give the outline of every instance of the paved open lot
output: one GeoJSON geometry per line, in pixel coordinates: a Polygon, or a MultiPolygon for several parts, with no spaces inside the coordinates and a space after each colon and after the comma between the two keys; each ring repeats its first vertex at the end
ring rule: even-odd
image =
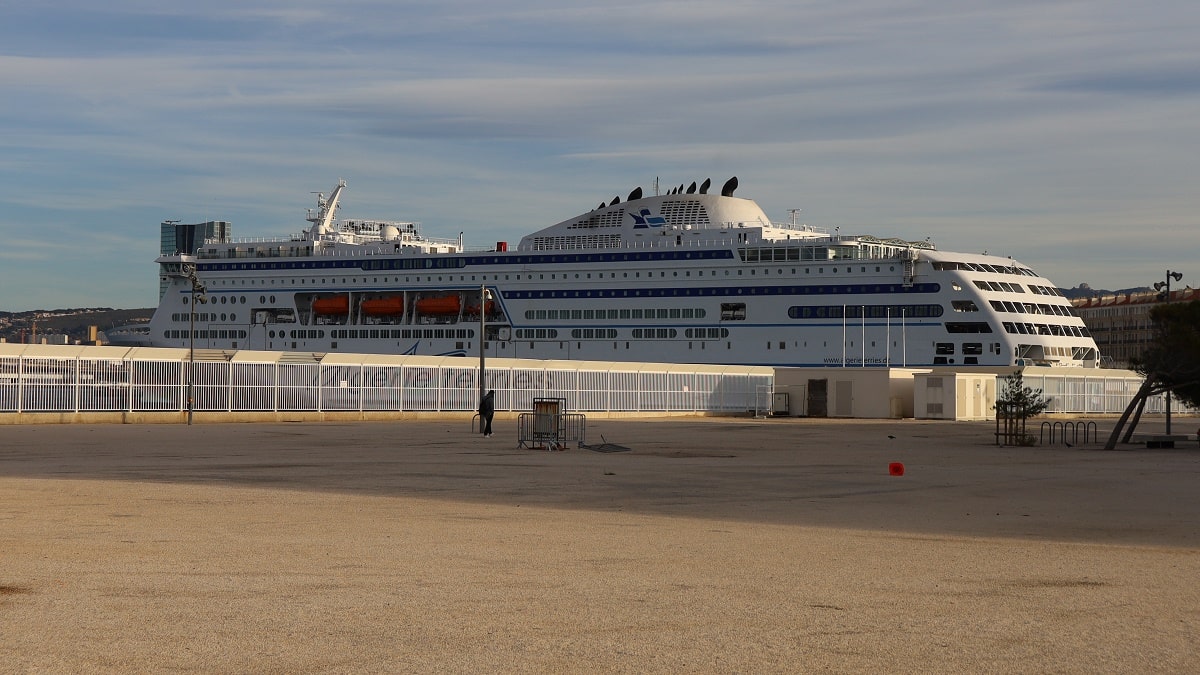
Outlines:
{"type": "Polygon", "coordinates": [[[517,450],[512,421],[501,421],[493,438],[474,436],[463,419],[352,424],[0,426],[0,664],[19,671],[443,671],[770,672],[808,670],[997,671],[1186,671],[1200,669],[1200,449],[1101,451],[1091,448],[997,448],[989,424],[676,418],[590,421],[588,439],[629,446],[630,452],[517,450]],[[889,476],[890,462],[903,462],[906,475],[889,476]]]}

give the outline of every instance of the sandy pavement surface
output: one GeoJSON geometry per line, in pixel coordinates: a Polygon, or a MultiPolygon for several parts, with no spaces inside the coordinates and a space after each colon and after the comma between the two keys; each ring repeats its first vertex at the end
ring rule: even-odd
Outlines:
{"type": "Polygon", "coordinates": [[[518,450],[512,420],[500,421],[492,438],[472,436],[464,420],[385,423],[0,426],[0,672],[468,672],[1196,672],[1200,665],[1200,449],[1105,451],[1087,447],[999,448],[992,444],[991,425],[904,421],[677,419],[588,421],[589,438],[629,446],[628,452],[518,450]],[[889,476],[888,463],[904,462],[905,476],[889,476]]]}

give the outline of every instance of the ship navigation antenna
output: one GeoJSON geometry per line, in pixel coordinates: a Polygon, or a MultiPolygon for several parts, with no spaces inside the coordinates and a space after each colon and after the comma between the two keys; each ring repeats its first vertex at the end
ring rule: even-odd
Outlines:
{"type": "Polygon", "coordinates": [[[656,176],[654,183],[654,192],[655,196],[660,196],[660,188],[659,177],[656,176]]]}
{"type": "Polygon", "coordinates": [[[803,210],[799,208],[787,209],[791,216],[791,224],[794,228],[797,223],[796,215],[803,210]]]}

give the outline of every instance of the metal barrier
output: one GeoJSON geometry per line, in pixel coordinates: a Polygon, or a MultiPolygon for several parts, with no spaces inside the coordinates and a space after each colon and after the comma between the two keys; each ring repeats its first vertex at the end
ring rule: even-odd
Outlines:
{"type": "MultiPolygon", "coordinates": [[[[187,408],[187,381],[194,381],[194,409],[198,412],[369,412],[373,411],[468,412],[478,408],[479,370],[456,357],[288,354],[253,352],[203,352],[190,362],[187,350],[0,344],[0,413],[181,412],[187,408]]],[[[774,382],[773,370],[761,367],[581,362],[567,364],[507,359],[486,369],[486,388],[495,390],[497,411],[530,410],[538,397],[571,399],[575,410],[613,412],[744,412],[755,407],[758,391],[774,382]]]]}
{"type": "Polygon", "coordinates": [[[523,413],[518,416],[518,446],[531,449],[548,450],[565,450],[568,443],[574,442],[578,446],[586,443],[586,416],[578,413],[559,413],[555,414],[537,413],[523,413]]]}
{"type": "Polygon", "coordinates": [[[1082,429],[1083,444],[1098,443],[1098,429],[1095,421],[1058,421],[1052,422],[1046,421],[1041,424],[1039,435],[1039,444],[1043,444],[1048,430],[1049,432],[1049,443],[1053,445],[1056,441],[1068,446],[1073,444],[1078,445],[1080,441],[1079,436],[1082,429]],[[1071,441],[1068,443],[1067,434],[1069,429],[1071,434],[1071,441]]]}

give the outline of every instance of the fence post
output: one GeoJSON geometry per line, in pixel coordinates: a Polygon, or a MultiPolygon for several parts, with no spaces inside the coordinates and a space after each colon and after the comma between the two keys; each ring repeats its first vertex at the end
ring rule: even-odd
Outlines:
{"type": "Polygon", "coordinates": [[[80,360],[77,356],[70,361],[74,373],[73,394],[73,412],[78,414],[81,410],[81,375],[80,360]]]}
{"type": "Polygon", "coordinates": [[[126,390],[127,394],[126,399],[125,412],[132,413],[134,394],[134,370],[133,361],[126,359],[122,359],[123,370],[126,380],[126,390]]]}

